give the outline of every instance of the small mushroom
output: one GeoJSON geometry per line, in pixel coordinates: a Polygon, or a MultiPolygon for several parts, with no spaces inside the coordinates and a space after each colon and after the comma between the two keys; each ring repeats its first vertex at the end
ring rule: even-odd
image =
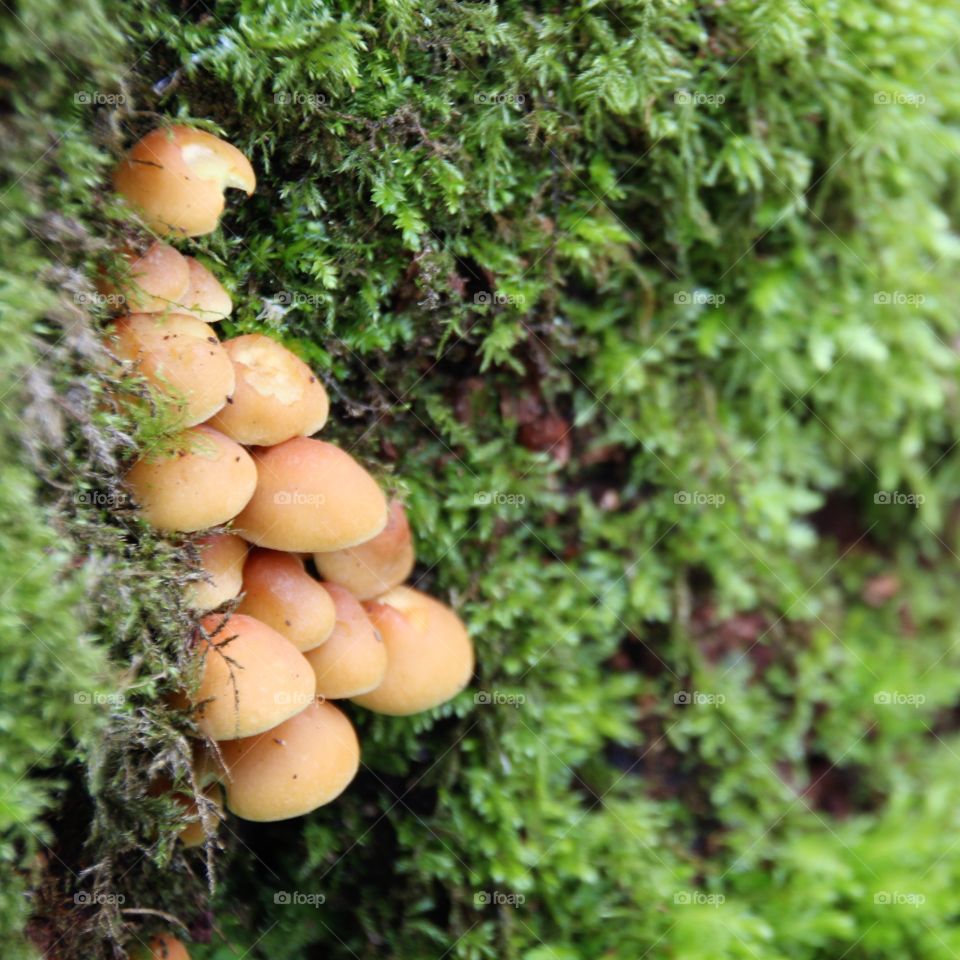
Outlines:
{"type": "Polygon", "coordinates": [[[198,236],[215,231],[224,206],[224,190],[236,187],[251,196],[256,186],[255,174],[247,158],[234,146],[211,134],[184,125],[152,130],[135,145],[114,172],[113,182],[116,190],[141,212],[146,222],[159,232],[198,236]]]}
{"type": "Polygon", "coordinates": [[[327,421],[329,403],[325,388],[302,360],[279,343],[262,334],[250,334],[225,341],[223,346],[235,367],[236,390],[231,403],[220,411],[210,424],[239,442],[250,445],[271,446],[298,436],[307,436],[318,432],[327,421]]]}
{"type": "Polygon", "coordinates": [[[165,934],[153,937],[146,946],[139,949],[134,954],[138,960],[190,960],[189,954],[183,943],[178,939],[170,935],[165,934]]]}
{"type": "Polygon", "coordinates": [[[305,709],[313,699],[315,682],[311,668],[300,652],[287,640],[271,628],[250,616],[239,614],[227,617],[212,613],[201,620],[202,631],[194,653],[203,660],[201,681],[197,690],[187,695],[195,710],[195,722],[203,734],[217,741],[248,737],[270,729],[305,709]]]}
{"type": "Polygon", "coordinates": [[[386,526],[387,508],[385,497],[372,477],[348,454],[332,444],[310,438],[294,438],[278,445],[254,451],[258,480],[253,497],[236,520],[236,532],[258,546],[293,552],[331,551],[357,545],[377,535],[386,526]]]}
{"type": "Polygon", "coordinates": [[[198,539],[195,544],[200,554],[200,564],[206,578],[188,583],[185,590],[186,602],[191,608],[200,612],[207,612],[236,597],[242,589],[243,569],[248,547],[242,538],[229,534],[221,534],[198,539]]]}
{"type": "Polygon", "coordinates": [[[370,692],[381,684],[387,668],[387,655],[386,646],[378,635],[359,601],[345,587],[326,582],[323,586],[333,600],[336,610],[336,624],[330,637],[324,644],[304,654],[316,675],[316,695],[326,699],[346,699],[370,692]]]}
{"type": "MultiPolygon", "coordinates": [[[[174,798],[178,804],[183,807],[185,815],[191,819],[182,829],[179,834],[179,839],[185,848],[194,848],[204,845],[207,839],[207,833],[199,806],[195,799],[184,794],[176,794],[174,798]]],[[[223,805],[222,791],[220,785],[215,783],[203,789],[203,796],[215,806],[218,812],[222,817],[223,805]]]]}
{"type": "Polygon", "coordinates": [[[194,532],[227,523],[241,511],[253,494],[257,481],[256,468],[252,459],[243,447],[209,427],[199,426],[182,432],[178,437],[176,451],[166,457],[140,460],[128,472],[125,479],[140,509],[141,517],[159,531],[194,532]]]}
{"type": "Polygon", "coordinates": [[[106,278],[98,285],[102,293],[119,296],[129,312],[154,313],[168,310],[183,297],[189,288],[190,276],[188,260],[173,247],[161,242],[155,242],[143,253],[139,255],[129,252],[125,254],[130,263],[127,276],[114,282],[106,278]]]}
{"type": "Polygon", "coordinates": [[[229,357],[218,340],[212,327],[195,317],[179,313],[159,314],[139,313],[120,318],[112,328],[111,346],[118,358],[135,364],[136,372],[145,378],[155,390],[175,401],[186,427],[206,421],[225,405],[235,390],[235,373],[229,357]]]}
{"type": "Polygon", "coordinates": [[[301,651],[307,651],[324,644],[334,629],[336,613],[334,602],[329,593],[305,571],[303,561],[295,555],[269,550],[258,549],[251,552],[243,569],[243,584],[244,596],[238,610],[262,621],[284,636],[301,651]]]}
{"type": "Polygon", "coordinates": [[[301,713],[259,736],[226,742],[220,745],[226,770],[225,786],[228,809],[242,819],[261,822],[278,821],[303,815],[331,801],[341,794],[355,776],[359,767],[360,747],[354,728],[346,715],[332,704],[313,702],[301,713]]]}
{"type": "Polygon", "coordinates": [[[227,318],[234,309],[230,295],[210,270],[193,257],[185,257],[189,281],[186,288],[176,300],[178,312],[192,316],[207,323],[213,323],[227,318]]]}
{"type": "Polygon", "coordinates": [[[442,704],[460,692],[469,682],[474,666],[473,645],[461,620],[449,607],[419,591],[408,587],[397,587],[376,600],[363,605],[385,644],[388,664],[383,682],[373,691],[353,698],[356,703],[375,712],[398,716],[414,714],[442,704]]]}
{"type": "Polygon", "coordinates": [[[411,532],[403,506],[397,499],[390,503],[387,524],[380,534],[360,545],[343,550],[313,555],[316,567],[323,579],[345,586],[358,600],[369,600],[403,583],[411,573],[415,562],[415,556],[411,532]]]}

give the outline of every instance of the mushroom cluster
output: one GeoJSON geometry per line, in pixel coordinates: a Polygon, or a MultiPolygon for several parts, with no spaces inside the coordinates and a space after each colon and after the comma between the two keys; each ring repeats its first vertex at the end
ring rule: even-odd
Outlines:
{"type": "MultiPolygon", "coordinates": [[[[450,699],[467,685],[474,667],[473,645],[458,615],[442,603],[404,584],[416,562],[411,531],[402,503],[388,500],[372,476],[344,449],[314,437],[328,421],[329,401],[322,383],[299,357],[270,337],[254,333],[220,341],[212,325],[231,315],[231,297],[207,267],[160,240],[141,252],[123,251],[129,269],[105,285],[133,310],[114,321],[109,347],[175,407],[184,428],[165,455],[138,460],[125,477],[142,519],[159,531],[190,534],[230,524],[230,532],[208,534],[196,540],[204,578],[190,585],[185,599],[200,620],[191,644],[199,682],[179,698],[208,742],[198,753],[197,780],[206,791],[201,806],[217,809],[221,784],[228,810],[247,821],[274,821],[302,815],[336,798],[354,778],[360,763],[360,745],[350,718],[330,700],[350,700],[371,711],[399,716],[426,710],[450,699]]],[[[216,229],[227,186],[253,193],[256,181],[250,162],[236,148],[209,134],[178,126],[152,131],[135,145],[115,173],[114,186],[152,229],[168,238],[198,236],[216,229]]],[[[204,843],[209,819],[192,798],[178,797],[192,821],[180,837],[187,846],[204,843]]]]}

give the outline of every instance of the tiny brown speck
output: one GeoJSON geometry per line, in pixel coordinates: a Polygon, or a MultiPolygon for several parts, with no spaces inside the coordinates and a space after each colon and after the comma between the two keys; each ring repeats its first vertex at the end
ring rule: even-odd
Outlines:
{"type": "Polygon", "coordinates": [[[241,459],[240,456],[236,456],[235,458],[235,462],[240,462],[241,459]]]}
{"type": "Polygon", "coordinates": [[[296,780],[298,777],[297,773],[292,776],[292,779],[296,780]]]}
{"type": "Polygon", "coordinates": [[[218,343],[217,339],[212,336],[207,338],[208,342],[215,344],[218,343]]]}
{"type": "Polygon", "coordinates": [[[316,377],[314,376],[310,376],[309,381],[309,382],[313,383],[316,382],[316,377]]]}

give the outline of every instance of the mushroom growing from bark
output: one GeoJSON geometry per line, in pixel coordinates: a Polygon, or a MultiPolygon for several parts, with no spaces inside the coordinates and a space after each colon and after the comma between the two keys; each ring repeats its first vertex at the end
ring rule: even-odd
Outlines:
{"type": "Polygon", "coordinates": [[[323,579],[344,586],[359,600],[370,600],[403,583],[411,573],[415,562],[415,556],[411,532],[403,505],[397,500],[390,502],[387,525],[378,535],[362,544],[334,552],[316,553],[314,559],[318,571],[323,579]]]}
{"type": "Polygon", "coordinates": [[[296,555],[269,550],[257,549],[250,553],[243,570],[243,584],[244,596],[238,609],[242,613],[252,616],[267,624],[284,636],[301,651],[308,651],[321,645],[327,640],[334,628],[336,613],[334,602],[329,593],[305,571],[303,561],[296,555]]]}
{"type": "Polygon", "coordinates": [[[449,607],[419,591],[408,587],[398,587],[374,601],[363,604],[369,617],[383,639],[387,654],[387,670],[382,683],[372,692],[352,698],[357,704],[380,713],[400,716],[417,713],[444,703],[462,690],[470,680],[474,665],[473,645],[462,622],[449,607]]]}
{"type": "Polygon", "coordinates": [[[136,373],[144,377],[154,389],[174,402],[185,426],[193,426],[210,418],[228,402],[235,390],[235,374],[230,358],[219,341],[212,327],[195,317],[179,313],[157,314],[139,313],[119,318],[113,326],[110,345],[118,358],[134,364],[136,373]]]}
{"type": "Polygon", "coordinates": [[[221,534],[198,539],[195,544],[199,554],[201,568],[204,574],[204,579],[190,582],[185,589],[186,601],[191,608],[201,612],[207,612],[238,596],[242,588],[244,564],[248,548],[246,543],[242,538],[229,534],[221,534]]]}
{"type": "Polygon", "coordinates": [[[251,543],[277,550],[300,552],[330,551],[357,545],[377,535],[386,526],[387,508],[385,497],[372,477],[348,454],[332,444],[308,438],[294,438],[278,445],[254,451],[258,480],[253,497],[236,520],[236,531],[251,543]]]}
{"type": "Polygon", "coordinates": [[[256,466],[243,447],[209,427],[198,426],[178,434],[175,451],[164,457],[139,460],[124,478],[140,509],[141,517],[158,530],[191,532],[225,524],[240,512],[253,494],[257,481],[256,466]]]}
{"type": "Polygon", "coordinates": [[[282,820],[303,815],[331,801],[341,794],[355,776],[359,767],[360,747],[354,728],[345,714],[331,704],[313,702],[305,710],[271,730],[253,737],[220,744],[225,768],[224,784],[228,809],[243,819],[262,822],[282,820]]]}
{"type": "Polygon", "coordinates": [[[299,651],[287,640],[271,628],[250,616],[236,614],[228,618],[211,613],[201,620],[202,631],[194,653],[203,660],[201,681],[197,689],[189,694],[198,728],[207,736],[216,740],[227,740],[251,736],[276,726],[307,707],[314,696],[315,680],[310,666],[299,651]]]}
{"type": "Polygon", "coordinates": [[[216,229],[225,204],[224,191],[228,188],[237,188],[252,196],[256,186],[255,174],[247,158],[235,147],[214,135],[184,126],[154,129],[140,140],[117,167],[113,179],[115,189],[140,211],[145,221],[158,232],[197,236],[209,233],[216,229]]]}
{"type": "Polygon", "coordinates": [[[250,334],[225,341],[223,346],[234,366],[236,387],[231,403],[222,409],[210,424],[242,444],[272,446],[297,436],[308,436],[319,431],[327,421],[329,401],[324,387],[310,369],[300,358],[271,338],[260,334],[250,334]]]}
{"type": "Polygon", "coordinates": [[[306,658],[314,670],[317,696],[326,699],[344,699],[368,693],[380,685],[387,669],[387,655],[386,648],[359,601],[345,588],[336,584],[325,583],[323,587],[335,603],[336,621],[332,634],[324,644],[306,653],[306,658]]]}

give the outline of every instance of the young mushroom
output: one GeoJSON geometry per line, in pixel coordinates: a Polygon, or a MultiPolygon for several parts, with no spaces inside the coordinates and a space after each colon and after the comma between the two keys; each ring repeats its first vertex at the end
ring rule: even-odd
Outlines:
{"type": "Polygon", "coordinates": [[[331,551],[359,544],[377,535],[386,526],[387,506],[384,495],[372,477],[348,454],[332,444],[310,438],[295,438],[278,445],[253,451],[258,475],[256,490],[248,505],[236,519],[236,532],[255,545],[291,552],[331,551]]]}
{"type": "Polygon", "coordinates": [[[152,938],[149,943],[135,951],[134,956],[139,960],[190,960],[189,954],[183,943],[178,939],[170,935],[159,935],[152,938]]]}
{"type": "Polygon", "coordinates": [[[133,494],[142,518],[156,529],[164,531],[194,532],[227,523],[241,511],[253,494],[257,481],[257,473],[253,460],[243,447],[209,427],[199,426],[182,432],[178,437],[175,451],[164,457],[139,460],[127,473],[125,481],[133,494]]]}
{"type": "Polygon", "coordinates": [[[387,667],[387,649],[359,601],[344,587],[327,582],[323,586],[333,600],[336,610],[336,624],[330,638],[322,645],[304,654],[316,674],[316,696],[326,699],[346,699],[374,691],[383,680],[387,667]]]}
{"type": "Polygon", "coordinates": [[[247,158],[236,147],[213,135],[184,125],[152,130],[135,145],[114,172],[113,182],[116,190],[141,212],[146,222],[158,232],[197,236],[209,233],[216,229],[225,204],[224,195],[225,188],[237,188],[252,196],[256,186],[255,174],[247,158]]]}
{"type": "MultiPolygon", "coordinates": [[[[201,811],[200,806],[195,799],[184,794],[176,794],[174,799],[183,808],[185,816],[190,817],[189,821],[181,830],[178,836],[184,848],[190,849],[204,845],[208,836],[203,818],[213,811],[201,811]]],[[[222,791],[219,784],[215,783],[205,788],[202,793],[205,800],[217,810],[214,820],[222,819],[223,805],[222,791]]]]}
{"type": "Polygon", "coordinates": [[[207,323],[213,323],[227,318],[234,309],[230,295],[210,270],[193,257],[185,257],[189,281],[187,286],[180,296],[176,298],[176,311],[192,316],[207,323]]]}
{"type": "Polygon", "coordinates": [[[236,614],[228,618],[211,613],[201,620],[202,633],[198,640],[195,655],[202,658],[202,674],[198,688],[188,694],[197,726],[203,734],[218,741],[248,737],[270,729],[305,709],[314,696],[315,680],[311,668],[300,652],[286,639],[271,628],[250,616],[236,614]]]}
{"type": "Polygon", "coordinates": [[[235,373],[229,357],[218,340],[212,327],[195,317],[179,313],[158,314],[138,313],[118,319],[112,328],[111,347],[119,359],[133,363],[138,374],[144,377],[154,389],[175,401],[185,427],[206,421],[228,402],[235,390],[235,373]]]}
{"type": "Polygon", "coordinates": [[[322,579],[345,586],[358,600],[370,600],[403,583],[411,573],[415,562],[415,556],[411,532],[403,506],[397,499],[390,502],[387,525],[378,535],[360,545],[332,552],[314,554],[314,561],[322,579]]]}
{"type": "Polygon", "coordinates": [[[397,587],[377,600],[363,604],[373,625],[379,632],[386,646],[387,668],[383,682],[373,691],[353,698],[354,702],[376,712],[398,716],[414,714],[442,704],[460,692],[469,682],[474,666],[473,645],[462,622],[450,608],[425,594],[410,587],[397,587]]]}
{"type": "Polygon", "coordinates": [[[278,821],[303,815],[331,801],[341,794],[355,776],[359,767],[360,747],[354,728],[345,714],[329,703],[312,702],[305,710],[276,727],[258,736],[220,744],[225,767],[224,784],[228,809],[242,819],[261,822],[278,821]]]}
{"type": "Polygon", "coordinates": [[[303,560],[292,554],[258,548],[250,553],[243,570],[243,598],[237,611],[254,617],[267,624],[285,637],[301,651],[308,651],[321,645],[327,640],[334,628],[336,613],[334,602],[329,593],[305,571],[303,560]]]}
{"type": "Polygon", "coordinates": [[[199,552],[201,568],[205,579],[189,582],[184,590],[187,605],[200,612],[207,612],[236,597],[242,589],[244,564],[248,547],[242,538],[229,534],[221,534],[198,539],[195,544],[199,552]]]}
{"type": "Polygon", "coordinates": [[[210,424],[242,444],[272,446],[295,437],[311,435],[319,431],[327,421],[329,401],[324,387],[310,369],[300,358],[271,338],[260,334],[250,334],[225,341],[223,345],[235,368],[236,389],[230,404],[222,409],[210,424]]]}
{"type": "Polygon", "coordinates": [[[105,277],[98,285],[102,293],[117,296],[128,312],[155,313],[167,311],[185,295],[190,286],[190,272],[188,260],[170,245],[156,241],[144,252],[138,255],[128,251],[124,254],[128,262],[127,276],[115,281],[105,277]]]}

